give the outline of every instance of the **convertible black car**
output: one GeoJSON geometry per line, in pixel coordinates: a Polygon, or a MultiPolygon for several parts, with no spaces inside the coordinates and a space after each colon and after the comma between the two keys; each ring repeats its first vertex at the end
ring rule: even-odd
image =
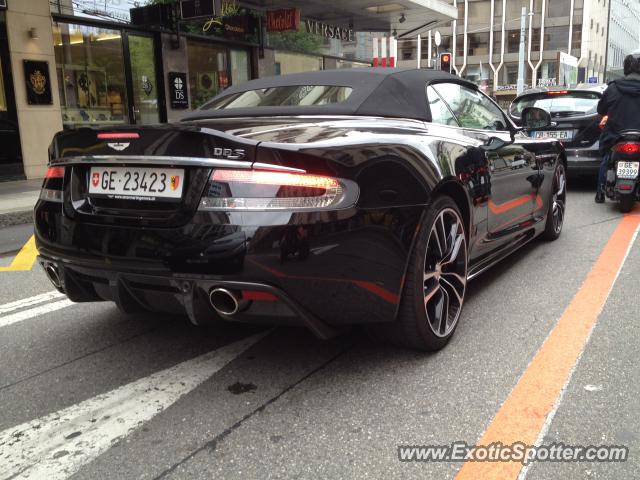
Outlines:
{"type": "Polygon", "coordinates": [[[55,287],[75,302],[112,301],[125,313],[144,311],[186,313],[195,325],[223,320],[271,324],[305,325],[321,338],[328,338],[350,325],[363,324],[378,338],[403,346],[432,351],[443,347],[452,336],[461,314],[467,282],[539,235],[551,241],[560,235],[565,214],[565,154],[558,140],[529,138],[523,130],[548,126],[551,120],[547,112],[533,107],[522,112],[523,128],[517,128],[503,111],[473,84],[443,72],[383,68],[315,72],[255,80],[230,88],[178,123],[146,127],[86,128],[56,134],[50,149],[50,164],[35,211],[35,229],[39,260],[55,287]]]}

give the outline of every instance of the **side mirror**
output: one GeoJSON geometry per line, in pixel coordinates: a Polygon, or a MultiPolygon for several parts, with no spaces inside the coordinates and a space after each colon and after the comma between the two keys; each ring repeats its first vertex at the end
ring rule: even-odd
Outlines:
{"type": "Polygon", "coordinates": [[[522,126],[524,130],[531,130],[545,128],[552,126],[552,122],[550,114],[545,110],[535,107],[528,107],[523,109],[521,116],[522,122],[522,126]]]}

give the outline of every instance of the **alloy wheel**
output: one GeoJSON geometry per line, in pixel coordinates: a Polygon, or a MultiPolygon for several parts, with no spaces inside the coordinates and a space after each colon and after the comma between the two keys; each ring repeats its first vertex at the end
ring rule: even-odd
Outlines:
{"type": "Polygon", "coordinates": [[[423,290],[424,294],[424,306],[429,326],[434,335],[440,337],[447,337],[455,327],[461,312],[467,281],[467,247],[463,223],[458,213],[454,209],[446,208],[439,213],[434,222],[428,238],[425,261],[423,290]]]}

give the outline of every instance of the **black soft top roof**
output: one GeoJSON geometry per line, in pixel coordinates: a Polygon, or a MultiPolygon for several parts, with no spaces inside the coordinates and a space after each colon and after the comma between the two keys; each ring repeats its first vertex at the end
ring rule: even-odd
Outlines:
{"type": "Polygon", "coordinates": [[[260,107],[220,109],[207,109],[209,102],[182,119],[190,120],[211,118],[304,115],[342,115],[408,118],[431,121],[431,117],[426,98],[426,84],[430,83],[451,82],[463,84],[477,90],[477,85],[442,71],[421,69],[363,68],[354,68],[300,73],[252,80],[229,88],[217,96],[212,101],[220,99],[232,94],[253,90],[295,85],[319,85],[351,87],[353,91],[344,102],[323,105],[307,106],[266,106],[260,107]]]}

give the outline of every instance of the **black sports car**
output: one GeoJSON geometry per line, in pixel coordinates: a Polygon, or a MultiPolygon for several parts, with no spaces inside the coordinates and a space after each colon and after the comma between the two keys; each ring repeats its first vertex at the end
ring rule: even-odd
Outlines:
{"type": "MultiPolygon", "coordinates": [[[[463,306],[467,281],[539,235],[551,240],[561,234],[565,208],[565,155],[558,140],[532,140],[512,123],[502,110],[473,84],[445,73],[423,70],[357,69],[315,72],[255,80],[230,88],[179,123],[145,127],[82,129],[57,133],[50,148],[50,165],[35,212],[35,228],[40,261],[55,286],[75,302],[111,300],[123,311],[185,312],[194,324],[220,320],[305,325],[321,337],[330,337],[347,325],[366,324],[377,337],[405,346],[433,350],[443,347],[454,332],[463,306]]],[[[525,126],[541,128],[551,123],[547,112],[533,107],[523,113],[525,126]]]]}

